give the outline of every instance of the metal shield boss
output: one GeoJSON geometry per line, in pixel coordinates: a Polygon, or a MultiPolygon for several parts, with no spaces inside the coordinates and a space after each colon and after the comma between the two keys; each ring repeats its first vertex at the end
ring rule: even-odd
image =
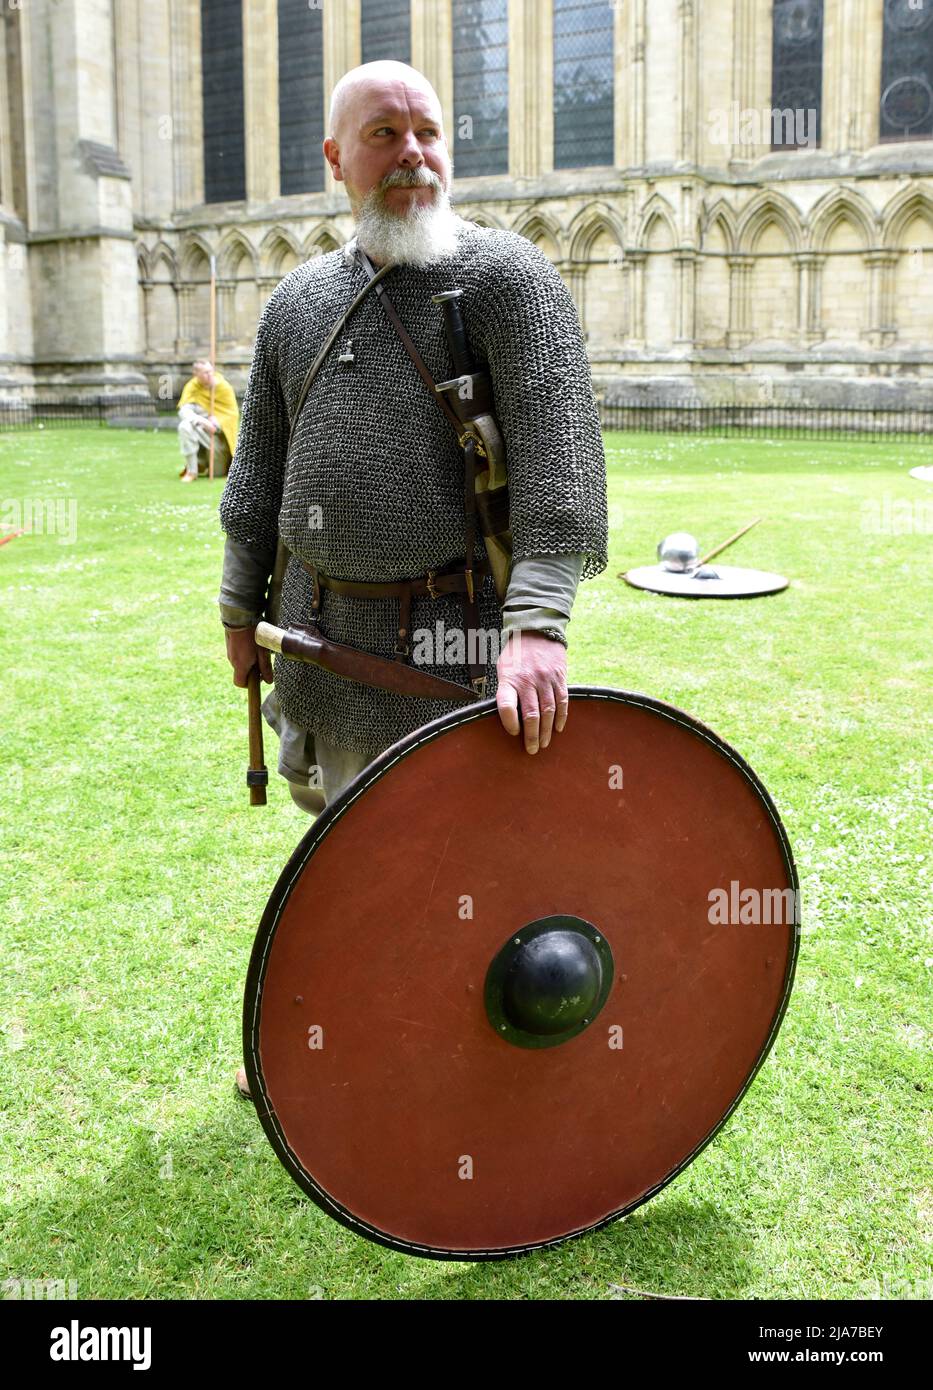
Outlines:
{"type": "Polygon", "coordinates": [[[738,1103],[768,1052],[787,1005],[797,951],[797,880],[787,836],[766,789],[740,755],[695,719],[658,700],[610,689],[572,687],[567,727],[535,756],[504,731],[493,699],[440,718],[383,753],[319,816],[290,859],[268,903],[252,953],[244,1009],[245,1063],[260,1119],[283,1165],[324,1211],[359,1234],[409,1254],[457,1260],[499,1259],[595,1230],[643,1203],[679,1173],[713,1137],[738,1103]]]}

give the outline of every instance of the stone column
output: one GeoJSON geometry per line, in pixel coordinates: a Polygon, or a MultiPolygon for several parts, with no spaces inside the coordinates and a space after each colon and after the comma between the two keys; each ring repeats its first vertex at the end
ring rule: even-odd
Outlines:
{"type": "Polygon", "coordinates": [[[811,346],[823,340],[825,333],[822,323],[821,291],[822,287],[822,269],[826,259],[825,255],[813,252],[796,253],[792,258],[798,270],[798,316],[797,329],[805,346],[811,346]]]}
{"type": "Polygon", "coordinates": [[[876,143],[883,41],[883,6],[870,0],[836,0],[836,4],[824,6],[823,107],[821,147],[829,153],[859,152],[876,143]]]}
{"type": "Polygon", "coordinates": [[[527,4],[526,0],[509,0],[508,14],[509,88],[509,173],[514,179],[530,178],[553,169],[553,13],[551,5],[546,3],[527,4]]]}
{"type": "Polygon", "coordinates": [[[631,281],[631,346],[638,349],[644,348],[646,339],[645,326],[645,264],[648,254],[643,250],[639,249],[626,252],[625,260],[630,265],[631,281]]]}
{"type": "Polygon", "coordinates": [[[0,203],[12,212],[15,205],[13,190],[13,167],[11,149],[10,108],[10,94],[8,89],[7,70],[8,61],[6,40],[7,22],[5,16],[0,15],[0,203]]]}
{"type": "Polygon", "coordinates": [[[236,341],[236,309],[235,300],[236,282],[232,280],[223,280],[217,279],[217,341],[230,343],[236,341]]]}
{"type": "Polygon", "coordinates": [[[179,282],[177,286],[178,321],[178,336],[176,352],[180,355],[185,354],[195,346],[193,340],[193,331],[194,305],[196,289],[195,284],[190,282],[186,283],[179,282]]]}
{"type": "Polygon", "coordinates": [[[584,334],[584,339],[588,341],[588,336],[586,316],[586,266],[567,260],[557,267],[573,298],[584,334]]]}
{"type": "Polygon", "coordinates": [[[451,0],[412,0],[411,13],[412,65],[426,76],[437,92],[443,114],[444,125],[451,151],[454,146],[455,124],[452,45],[453,25],[451,0]]]}
{"type": "Polygon", "coordinates": [[[139,219],[166,220],[172,217],[175,205],[174,170],[176,151],[173,109],[173,60],[171,0],[120,0],[113,5],[116,66],[117,145],[132,175],[134,215],[139,219]]]}
{"type": "MultiPolygon", "coordinates": [[[[771,109],[771,63],[773,15],[772,0],[734,0],[735,34],[733,56],[732,98],[737,107],[737,119],[730,123],[740,135],[742,126],[742,113],[748,111],[760,112],[771,109]]],[[[754,160],[770,152],[770,129],[762,129],[759,143],[732,143],[730,159],[744,161],[754,160]]]]}
{"type": "Polygon", "coordinates": [[[684,250],[675,254],[675,260],[678,270],[677,323],[674,341],[679,344],[693,347],[695,340],[696,270],[698,256],[694,250],[684,250]]]}
{"type": "Polygon", "coordinates": [[[626,106],[628,97],[629,67],[627,6],[619,4],[613,6],[614,19],[613,34],[614,151],[613,163],[617,167],[626,167],[626,158],[628,117],[626,106]]]}
{"type": "MultiPolygon", "coordinates": [[[[325,119],[334,87],[343,75],[361,62],[361,0],[341,0],[337,5],[328,0],[323,5],[323,48],[325,119]]],[[[333,196],[346,196],[346,186],[334,179],[329,163],[325,162],[325,192],[333,196]]]]}
{"type": "Polygon", "coordinates": [[[848,135],[846,148],[854,152],[862,152],[877,144],[878,139],[883,41],[883,7],[872,0],[848,0],[848,12],[852,18],[847,28],[847,44],[846,69],[851,72],[850,90],[851,104],[848,120],[848,135]]]}
{"type": "Polygon", "coordinates": [[[748,255],[728,255],[727,260],[730,270],[730,286],[729,327],[727,335],[727,346],[731,349],[738,349],[748,344],[751,339],[750,293],[751,277],[755,257],[748,255]]]}
{"type": "Polygon", "coordinates": [[[870,325],[864,336],[872,347],[885,347],[897,340],[893,314],[895,275],[898,255],[895,251],[884,250],[868,252],[863,259],[869,270],[870,325]]]}
{"type": "Polygon", "coordinates": [[[200,6],[190,0],[171,0],[172,70],[172,136],[175,155],[175,209],[180,211],[204,203],[204,192],[202,87],[200,6]]]}
{"type": "Polygon", "coordinates": [[[30,228],[29,256],[33,291],[34,352],[52,382],[66,382],[76,374],[93,391],[144,386],[130,173],[117,148],[113,24],[110,0],[33,0],[29,7],[33,37],[38,39],[39,70],[55,73],[54,87],[33,88],[34,104],[25,117],[34,124],[36,165],[43,177],[37,181],[35,219],[30,228]]]}
{"type": "Polygon", "coordinates": [[[244,116],[246,197],[249,202],[266,202],[280,195],[279,172],[279,124],[277,0],[245,0],[243,8],[244,116]]]}
{"type": "Polygon", "coordinates": [[[695,164],[697,153],[698,83],[698,67],[697,27],[695,20],[695,0],[678,0],[678,14],[680,34],[680,78],[681,122],[679,159],[691,164],[695,164]]]}
{"type": "Polygon", "coordinates": [[[620,61],[621,73],[617,67],[618,88],[625,105],[625,137],[621,158],[622,167],[640,166],[645,163],[646,133],[646,0],[632,0],[624,9],[624,17],[618,22],[625,25],[625,43],[620,61]]]}

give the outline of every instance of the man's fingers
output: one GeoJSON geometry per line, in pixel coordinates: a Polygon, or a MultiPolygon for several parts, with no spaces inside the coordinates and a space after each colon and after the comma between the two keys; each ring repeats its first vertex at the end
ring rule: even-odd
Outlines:
{"type": "Polygon", "coordinates": [[[520,726],[517,704],[518,698],[516,688],[504,680],[499,683],[497,691],[497,706],[500,719],[506,731],[513,736],[519,734],[520,726]]]}
{"type": "Polygon", "coordinates": [[[556,706],[556,698],[552,689],[545,693],[540,704],[540,715],[541,719],[540,730],[540,745],[542,749],[547,747],[550,742],[555,722],[556,706]]]}
{"type": "Polygon", "coordinates": [[[556,731],[561,733],[566,724],[569,712],[569,697],[566,684],[562,684],[557,689],[555,724],[556,731]]]}
{"type": "Polygon", "coordinates": [[[531,754],[537,753],[540,745],[540,735],[541,717],[538,701],[537,690],[531,685],[523,695],[521,700],[522,716],[522,722],[525,750],[531,754]]]}
{"type": "Polygon", "coordinates": [[[264,648],[257,646],[258,659],[261,677],[264,682],[268,683],[272,683],[274,678],[273,669],[272,655],[270,651],[264,648]]]}

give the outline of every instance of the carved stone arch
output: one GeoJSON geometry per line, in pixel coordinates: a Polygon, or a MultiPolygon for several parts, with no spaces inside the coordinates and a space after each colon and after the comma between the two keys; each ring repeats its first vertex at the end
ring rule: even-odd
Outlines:
{"type": "Polygon", "coordinates": [[[677,246],[678,238],[675,215],[672,207],[662,195],[655,193],[647,202],[641,213],[636,239],[636,249],[647,249],[649,238],[656,222],[660,220],[666,227],[669,234],[671,247],[677,246]]]}
{"type": "Polygon", "coordinates": [[[174,251],[166,242],[160,241],[149,252],[149,277],[145,297],[145,346],[147,351],[157,355],[174,355],[177,349],[179,304],[177,288],[179,277],[179,268],[174,251]]]}
{"type": "Polygon", "coordinates": [[[453,210],[465,220],[474,223],[480,227],[495,230],[504,230],[504,225],[501,220],[485,208],[478,210],[471,210],[464,206],[458,206],[453,210]]]}
{"type": "Polygon", "coordinates": [[[913,187],[901,191],[892,198],[883,210],[881,216],[882,241],[884,246],[892,250],[902,249],[904,232],[918,215],[933,224],[933,194],[923,187],[913,187]]]}
{"type": "Polygon", "coordinates": [[[209,351],[210,331],[210,261],[211,249],[206,240],[197,232],[188,232],[183,239],[180,250],[180,272],[178,284],[178,309],[179,333],[178,350],[187,355],[206,356],[209,351]]]}
{"type": "Polygon", "coordinates": [[[730,310],[732,303],[732,273],[729,262],[736,248],[736,217],[733,208],[720,197],[698,219],[697,245],[700,253],[697,262],[697,288],[694,324],[695,342],[703,347],[728,347],[731,327],[730,310]]]}
{"type": "Polygon", "coordinates": [[[735,212],[725,200],[720,198],[709,208],[700,220],[698,243],[701,249],[712,229],[718,226],[721,232],[727,248],[731,254],[735,251],[737,244],[737,229],[735,212]]]}
{"type": "Polygon", "coordinates": [[[843,187],[831,190],[814,206],[808,218],[810,247],[816,251],[823,251],[838,223],[844,219],[852,224],[862,236],[865,249],[872,247],[876,234],[876,219],[872,207],[857,191],[843,187]]]}
{"type": "Polygon", "coordinates": [[[253,340],[260,310],[258,284],[258,257],[255,248],[239,229],[233,228],[222,237],[217,254],[218,289],[217,300],[217,331],[219,340],[226,345],[248,345],[253,340]]]}
{"type": "Polygon", "coordinates": [[[624,261],[622,222],[605,202],[586,206],[572,221],[566,237],[570,247],[569,266],[565,277],[576,303],[592,364],[600,369],[616,371],[628,329],[629,309],[628,271],[624,261]]]}
{"type": "Polygon", "coordinates": [[[933,198],[926,189],[916,187],[894,196],[883,213],[883,244],[888,254],[880,274],[883,278],[882,298],[886,306],[885,317],[889,326],[893,327],[898,345],[921,347],[929,351],[933,343],[929,309],[928,289],[933,271],[933,198]]]}
{"type": "Polygon", "coordinates": [[[269,230],[261,241],[259,251],[260,275],[276,281],[280,279],[304,259],[301,249],[294,236],[287,229],[277,226],[269,230]]]}
{"type": "Polygon", "coordinates": [[[185,282],[210,280],[210,257],[213,251],[206,240],[197,233],[188,233],[183,239],[180,250],[180,281],[185,282]]]}
{"type": "Polygon", "coordinates": [[[160,241],[150,252],[149,264],[150,268],[149,276],[151,280],[175,284],[179,277],[179,269],[177,259],[174,251],[166,242],[160,241]]]}
{"type": "Polygon", "coordinates": [[[512,230],[533,243],[554,263],[561,261],[564,257],[562,230],[554,218],[541,209],[534,208],[524,211],[513,224],[512,230]]]}
{"type": "Polygon", "coordinates": [[[798,253],[802,248],[804,241],[799,211],[791,201],[774,190],[765,190],[751,200],[742,213],[737,226],[736,248],[744,254],[753,253],[760,237],[770,224],[774,224],[783,230],[788,242],[791,253],[798,253]]]}
{"type": "Polygon", "coordinates": [[[227,279],[256,278],[258,271],[258,262],[255,249],[242,232],[234,228],[223,237],[217,252],[217,273],[219,278],[227,279]],[[248,268],[247,273],[243,272],[243,262],[246,258],[248,268]]]}
{"type": "Polygon", "coordinates": [[[149,280],[151,268],[150,250],[142,241],[136,244],[135,249],[138,271],[138,277],[140,281],[149,280]]]}
{"type": "Polygon", "coordinates": [[[616,259],[620,259],[625,240],[623,224],[617,214],[606,203],[596,203],[583,208],[572,220],[569,230],[570,256],[575,263],[585,263],[590,259],[593,245],[602,239],[608,239],[609,243],[619,247],[616,259]]]}
{"type": "Polygon", "coordinates": [[[325,225],[317,228],[306,237],[302,259],[309,259],[330,253],[339,249],[342,243],[335,237],[331,229],[325,225]]]}

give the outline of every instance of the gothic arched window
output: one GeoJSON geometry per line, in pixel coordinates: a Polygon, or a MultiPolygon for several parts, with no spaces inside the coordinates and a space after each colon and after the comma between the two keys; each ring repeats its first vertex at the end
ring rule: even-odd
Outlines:
{"type": "Polygon", "coordinates": [[[242,14],[240,0],[201,0],[202,138],[205,202],[210,202],[246,199],[245,172],[242,14]]]}
{"type": "Polygon", "coordinates": [[[361,62],[367,62],[390,59],[406,63],[411,62],[411,0],[362,0],[361,21],[361,62]]]}
{"type": "Polygon", "coordinates": [[[508,173],[508,0],[453,0],[454,136],[454,158],[457,177],[508,173]]]}
{"type": "Polygon", "coordinates": [[[613,165],[614,161],[614,96],[613,7],[608,0],[553,0],[554,114],[554,165],[555,169],[613,165]]]}
{"type": "Polygon", "coordinates": [[[916,0],[885,0],[879,132],[880,140],[908,140],[933,137],[933,0],[918,4],[916,0]]]}
{"type": "Polygon", "coordinates": [[[282,195],[323,191],[325,186],[324,157],[321,149],[325,136],[325,113],[323,47],[323,15],[321,7],[311,7],[306,0],[278,0],[279,151],[280,191],[282,195]]]}
{"type": "Polygon", "coordinates": [[[818,148],[820,141],[822,90],[823,27],[823,0],[773,0],[771,149],[818,148]]]}

